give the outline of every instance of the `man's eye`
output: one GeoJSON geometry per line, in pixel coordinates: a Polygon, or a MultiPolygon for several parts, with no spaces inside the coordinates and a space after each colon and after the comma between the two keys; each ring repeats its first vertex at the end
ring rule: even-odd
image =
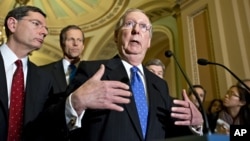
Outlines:
{"type": "Polygon", "coordinates": [[[32,21],[33,24],[37,26],[41,25],[38,23],[40,22],[35,21],[32,21]]]}
{"type": "Polygon", "coordinates": [[[146,29],[147,29],[147,25],[145,24],[140,24],[140,27],[146,29]]]}
{"type": "Polygon", "coordinates": [[[128,21],[127,24],[127,26],[133,26],[133,22],[132,21],[128,21]]]}

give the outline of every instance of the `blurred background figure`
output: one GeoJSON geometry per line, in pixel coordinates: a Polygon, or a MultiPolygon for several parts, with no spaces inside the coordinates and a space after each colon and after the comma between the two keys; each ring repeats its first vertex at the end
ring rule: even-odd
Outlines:
{"type": "Polygon", "coordinates": [[[223,100],[223,104],[224,108],[223,109],[219,114],[215,131],[216,133],[225,134],[229,134],[230,128],[229,130],[230,125],[250,125],[250,117],[249,108],[250,100],[250,96],[247,91],[247,90],[237,85],[234,85],[230,87],[225,96],[223,100]]]}
{"type": "Polygon", "coordinates": [[[223,105],[223,101],[220,99],[213,99],[209,104],[207,112],[207,115],[210,129],[213,134],[214,132],[214,130],[216,126],[216,122],[218,118],[219,114],[219,113],[222,109],[223,105]]]}
{"type": "MultiPolygon", "coordinates": [[[[192,86],[193,90],[195,90],[198,95],[198,96],[200,99],[201,103],[203,103],[205,101],[206,91],[203,87],[202,85],[194,85],[192,86]]],[[[190,99],[197,107],[201,112],[201,107],[199,103],[198,102],[198,101],[195,96],[194,93],[193,93],[191,88],[189,88],[188,93],[188,95],[190,99]]]]}
{"type": "Polygon", "coordinates": [[[73,79],[80,61],[80,57],[84,49],[84,44],[85,38],[84,33],[81,29],[81,28],[76,25],[67,25],[61,30],[59,38],[60,40],[60,46],[62,50],[63,56],[60,60],[41,66],[45,71],[52,73],[53,79],[53,85],[54,93],[60,93],[65,91],[68,85],[73,79]]]}
{"type": "Polygon", "coordinates": [[[165,70],[165,66],[160,59],[153,59],[149,60],[149,61],[145,63],[146,68],[158,76],[163,79],[164,77],[165,70]]]}
{"type": "MultiPolygon", "coordinates": [[[[245,83],[250,89],[250,79],[246,78],[248,79],[243,79],[242,82],[245,83]]],[[[244,87],[246,86],[244,86],[238,82],[237,85],[241,87],[246,89],[248,92],[249,94],[250,92],[247,88],[244,87]]]]}

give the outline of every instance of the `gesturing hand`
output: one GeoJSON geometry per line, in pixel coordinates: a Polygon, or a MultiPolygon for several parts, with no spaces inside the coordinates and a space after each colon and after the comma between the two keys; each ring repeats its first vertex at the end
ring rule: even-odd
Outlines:
{"type": "Polygon", "coordinates": [[[79,114],[84,110],[88,108],[91,109],[107,109],[119,111],[123,111],[125,109],[119,105],[117,104],[126,104],[130,102],[130,101],[129,97],[133,94],[129,91],[129,86],[123,83],[118,81],[114,81],[102,80],[101,79],[104,73],[105,68],[104,65],[101,65],[99,70],[87,81],[83,84],[75,91],[73,93],[71,98],[72,104],[74,108],[77,112],[79,114]]]}
{"type": "Polygon", "coordinates": [[[171,116],[178,119],[175,123],[177,125],[192,125],[194,126],[199,125],[203,125],[203,119],[202,115],[198,109],[190,100],[187,95],[185,90],[184,89],[182,93],[184,100],[174,100],[174,104],[178,105],[176,107],[172,107],[172,111],[171,116]]]}

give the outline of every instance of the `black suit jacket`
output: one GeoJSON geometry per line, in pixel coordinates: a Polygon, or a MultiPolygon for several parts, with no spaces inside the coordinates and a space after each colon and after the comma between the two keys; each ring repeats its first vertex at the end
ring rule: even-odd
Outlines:
{"type": "MultiPolygon", "coordinates": [[[[102,141],[143,141],[142,132],[140,128],[140,125],[135,104],[134,98],[132,95],[130,104],[120,105],[124,107],[124,112],[119,112],[108,110],[92,110],[90,109],[86,110],[85,114],[82,120],[82,128],[75,130],[71,133],[71,140],[102,141]]],[[[182,133],[182,129],[189,130],[188,127],[178,127],[173,125],[174,121],[170,116],[170,110],[173,104],[172,99],[169,95],[168,91],[168,87],[165,81],[149,71],[143,67],[146,79],[146,85],[148,94],[149,108],[148,126],[145,140],[156,140],[171,137],[185,135],[191,133],[191,132],[182,133]]],[[[101,80],[117,80],[125,83],[130,85],[129,79],[127,75],[126,71],[119,57],[116,57],[110,60],[81,62],[78,68],[78,72],[73,82],[69,87],[68,92],[69,93],[78,87],[84,82],[92,76],[99,68],[101,64],[105,64],[105,72],[101,80]]]]}
{"type": "Polygon", "coordinates": [[[67,82],[65,77],[65,73],[64,71],[62,59],[61,60],[45,65],[41,66],[39,66],[47,72],[50,72],[52,74],[53,82],[53,89],[54,93],[58,93],[65,92],[65,91],[67,87],[67,82]]]}
{"type": "MultiPolygon", "coordinates": [[[[25,100],[24,121],[24,128],[25,128],[32,124],[44,108],[46,102],[48,98],[51,93],[52,87],[51,82],[51,76],[48,74],[42,71],[34,64],[28,60],[28,68],[26,85],[25,96],[25,100]]],[[[6,75],[5,73],[3,59],[1,53],[0,54],[0,140],[3,141],[7,140],[8,120],[8,116],[9,112],[8,107],[8,97],[6,79],[6,75]]]]}

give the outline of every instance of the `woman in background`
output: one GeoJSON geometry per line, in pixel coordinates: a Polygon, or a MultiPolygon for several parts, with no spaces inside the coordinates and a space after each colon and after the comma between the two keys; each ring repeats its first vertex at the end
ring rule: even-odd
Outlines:
{"type": "Polygon", "coordinates": [[[230,125],[250,125],[250,114],[249,109],[250,99],[250,95],[247,90],[243,88],[236,85],[234,85],[230,87],[225,96],[223,100],[223,104],[224,108],[219,114],[219,117],[217,121],[217,125],[215,130],[217,133],[224,134],[229,134],[230,128],[229,130],[230,125]]]}

